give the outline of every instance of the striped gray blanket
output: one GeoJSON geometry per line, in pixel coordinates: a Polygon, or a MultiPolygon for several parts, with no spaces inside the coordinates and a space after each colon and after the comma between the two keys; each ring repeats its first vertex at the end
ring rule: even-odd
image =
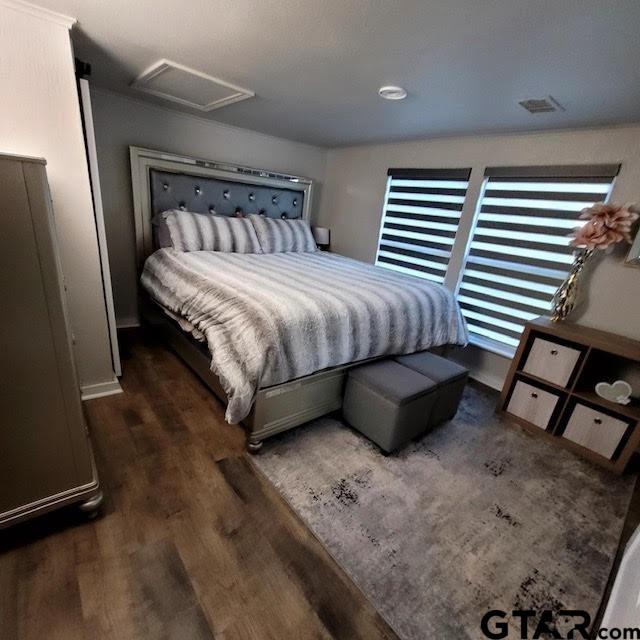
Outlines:
{"type": "Polygon", "coordinates": [[[228,399],[226,420],[231,423],[239,422],[248,415],[258,389],[285,382],[330,367],[378,356],[410,353],[445,344],[466,344],[466,327],[453,294],[442,286],[327,252],[253,254],[210,252],[178,252],[172,249],[160,249],[147,259],[141,279],[142,285],[158,303],[181,318],[196,333],[204,336],[212,356],[211,369],[219,378],[228,399]]]}

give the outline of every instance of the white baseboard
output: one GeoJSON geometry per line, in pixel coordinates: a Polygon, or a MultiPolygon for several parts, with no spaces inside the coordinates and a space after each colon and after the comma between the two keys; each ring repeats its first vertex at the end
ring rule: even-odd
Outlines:
{"type": "Polygon", "coordinates": [[[123,391],[116,377],[113,380],[94,384],[81,386],[81,396],[82,400],[89,400],[115,394],[122,393],[123,391]]]}
{"type": "Polygon", "coordinates": [[[489,351],[476,345],[470,345],[466,347],[453,350],[450,355],[451,359],[457,362],[468,369],[470,378],[471,378],[495,390],[501,390],[509,370],[510,359],[489,351]]]}
{"type": "Polygon", "coordinates": [[[504,380],[499,379],[489,375],[479,370],[471,370],[469,376],[471,378],[497,391],[501,391],[504,383],[504,380]]]}

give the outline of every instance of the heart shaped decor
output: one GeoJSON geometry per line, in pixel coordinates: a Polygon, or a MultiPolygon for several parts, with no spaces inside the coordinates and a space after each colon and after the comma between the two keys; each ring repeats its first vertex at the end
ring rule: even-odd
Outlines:
{"type": "Polygon", "coordinates": [[[596,393],[601,397],[612,402],[625,405],[629,404],[632,390],[631,386],[625,380],[618,380],[611,384],[603,382],[596,384],[595,389],[596,393]]]}

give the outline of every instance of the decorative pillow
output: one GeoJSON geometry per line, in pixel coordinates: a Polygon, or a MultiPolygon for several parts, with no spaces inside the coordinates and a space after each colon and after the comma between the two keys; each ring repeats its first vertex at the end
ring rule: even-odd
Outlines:
{"type": "Polygon", "coordinates": [[[300,219],[274,219],[252,213],[249,217],[254,227],[263,253],[290,252],[313,252],[318,250],[308,221],[300,219]]]}
{"type": "Polygon", "coordinates": [[[179,210],[171,210],[160,214],[168,228],[173,248],[179,251],[211,251],[245,253],[263,253],[254,228],[250,221],[246,218],[196,213],[179,210]]]}

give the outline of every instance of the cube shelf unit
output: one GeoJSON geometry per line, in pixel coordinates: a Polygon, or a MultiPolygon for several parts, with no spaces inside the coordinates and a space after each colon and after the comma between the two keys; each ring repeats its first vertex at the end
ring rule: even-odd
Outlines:
{"type": "Polygon", "coordinates": [[[551,322],[550,318],[542,317],[527,323],[503,388],[497,411],[531,432],[547,438],[616,473],[623,472],[640,443],[640,390],[636,384],[630,404],[624,405],[602,398],[595,393],[595,385],[599,382],[612,383],[619,379],[640,380],[640,342],[606,332],[567,322],[551,322]]]}

